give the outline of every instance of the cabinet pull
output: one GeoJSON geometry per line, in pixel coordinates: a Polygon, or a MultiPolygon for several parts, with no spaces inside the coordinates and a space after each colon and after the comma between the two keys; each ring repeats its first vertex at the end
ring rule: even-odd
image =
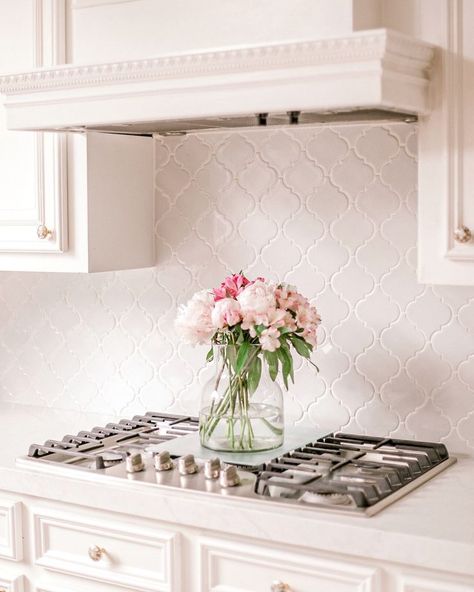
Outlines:
{"type": "Polygon", "coordinates": [[[464,244],[469,242],[470,241],[472,237],[472,233],[470,229],[469,228],[465,226],[460,226],[462,227],[457,228],[454,233],[454,238],[456,242],[464,244]]]}
{"type": "Polygon", "coordinates": [[[274,581],[271,586],[271,592],[292,592],[292,591],[291,587],[287,583],[280,581],[274,581]]]}
{"type": "Polygon", "coordinates": [[[43,224],[42,224],[37,227],[37,237],[41,240],[49,239],[52,235],[52,231],[49,229],[43,224]]]}
{"type": "Polygon", "coordinates": [[[96,545],[89,547],[88,554],[91,560],[96,561],[100,561],[103,557],[105,553],[105,549],[102,548],[96,545]]]}

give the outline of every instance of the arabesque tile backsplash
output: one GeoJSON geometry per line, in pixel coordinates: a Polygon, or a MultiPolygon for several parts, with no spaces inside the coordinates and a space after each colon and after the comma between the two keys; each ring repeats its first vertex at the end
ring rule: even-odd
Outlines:
{"type": "Polygon", "coordinates": [[[285,400],[289,423],[310,422],[324,430],[344,429],[445,441],[453,450],[474,452],[474,288],[427,286],[416,283],[416,126],[402,123],[379,126],[357,125],[215,132],[155,139],[157,268],[95,275],[0,273],[0,399],[24,403],[128,414],[148,409],[195,413],[206,370],[202,370],[205,348],[194,349],[179,343],[172,326],[177,306],[199,288],[215,286],[226,273],[242,269],[250,276],[262,275],[292,283],[316,302],[322,316],[321,345],[314,358],[321,371],[317,376],[309,365],[298,363],[296,383],[285,400]]]}

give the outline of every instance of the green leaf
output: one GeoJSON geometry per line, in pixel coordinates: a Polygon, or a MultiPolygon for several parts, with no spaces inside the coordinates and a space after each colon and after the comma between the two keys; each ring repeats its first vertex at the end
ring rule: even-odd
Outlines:
{"type": "Polygon", "coordinates": [[[212,362],[214,358],[214,354],[212,346],[211,348],[208,352],[206,356],[206,362],[212,362]]]}
{"type": "Polygon", "coordinates": [[[288,378],[292,373],[292,360],[290,355],[285,347],[279,347],[276,351],[279,358],[282,364],[282,369],[283,381],[286,389],[288,390],[288,378]]]}
{"type": "Polygon", "coordinates": [[[278,374],[278,356],[276,352],[265,351],[264,356],[269,368],[269,373],[272,381],[275,381],[278,374]]]}
{"type": "Polygon", "coordinates": [[[244,341],[240,346],[238,351],[237,358],[235,366],[235,371],[237,374],[241,372],[246,363],[249,353],[250,349],[250,345],[248,341],[244,341]]]}
{"type": "Polygon", "coordinates": [[[261,378],[262,364],[261,360],[259,356],[254,358],[254,359],[249,370],[248,377],[248,386],[250,394],[252,394],[256,391],[261,378]]]}
{"type": "Polygon", "coordinates": [[[306,358],[310,358],[312,347],[308,344],[303,339],[296,336],[290,336],[291,342],[297,353],[306,358]]]}

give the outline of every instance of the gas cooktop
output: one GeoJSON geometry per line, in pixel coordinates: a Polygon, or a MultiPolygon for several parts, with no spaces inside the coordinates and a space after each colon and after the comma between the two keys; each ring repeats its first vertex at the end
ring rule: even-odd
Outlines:
{"type": "Polygon", "coordinates": [[[109,480],[126,479],[145,486],[168,487],[291,505],[301,508],[322,509],[371,516],[428,480],[455,462],[443,444],[339,433],[311,437],[307,432],[295,432],[286,442],[286,447],[254,455],[249,453],[217,454],[199,446],[198,418],[150,412],[136,417],[66,436],[61,441],[49,440],[41,445],[32,443],[27,456],[16,459],[19,465],[79,477],[109,480]]]}

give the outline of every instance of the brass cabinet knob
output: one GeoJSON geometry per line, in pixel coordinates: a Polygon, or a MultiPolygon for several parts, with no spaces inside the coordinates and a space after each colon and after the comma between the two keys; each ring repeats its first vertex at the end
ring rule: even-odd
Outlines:
{"type": "Polygon", "coordinates": [[[292,592],[292,591],[291,587],[287,583],[280,581],[274,581],[271,586],[271,592],[292,592]]]}
{"type": "Polygon", "coordinates": [[[88,554],[91,560],[96,561],[100,561],[103,557],[105,553],[105,549],[102,548],[96,545],[89,547],[88,554]]]}
{"type": "Polygon", "coordinates": [[[37,227],[37,235],[40,240],[44,240],[50,238],[52,235],[52,231],[49,229],[43,224],[42,224],[37,227]]]}
{"type": "Polygon", "coordinates": [[[454,238],[456,242],[464,244],[469,242],[472,238],[472,234],[471,230],[467,227],[465,226],[461,226],[455,230],[454,237],[454,238]]]}

